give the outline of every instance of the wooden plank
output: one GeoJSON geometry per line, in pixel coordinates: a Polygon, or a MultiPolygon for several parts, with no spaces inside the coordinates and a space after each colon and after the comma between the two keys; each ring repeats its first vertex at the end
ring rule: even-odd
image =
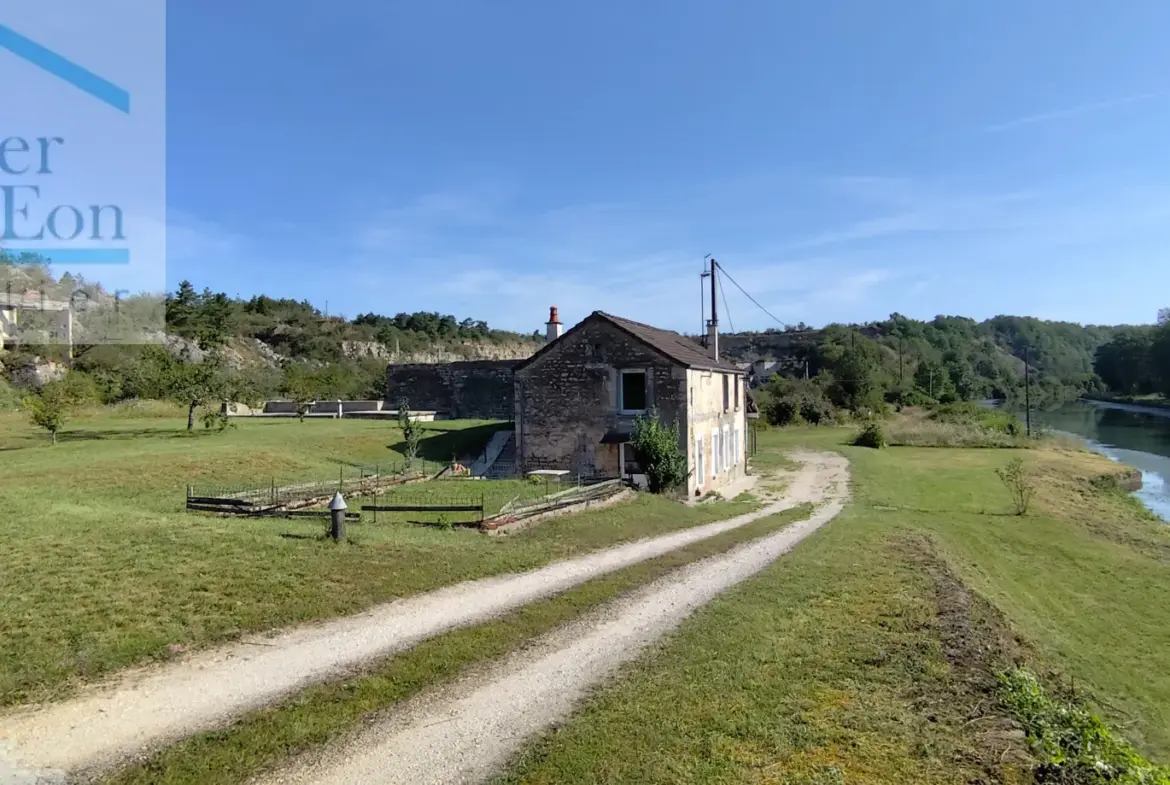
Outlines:
{"type": "MultiPolygon", "coordinates": [[[[263,513],[263,517],[314,518],[331,518],[331,512],[327,510],[291,510],[287,511],[274,511],[263,513]]],[[[344,518],[352,520],[360,520],[360,513],[350,513],[346,512],[344,518]]]]}
{"type": "Polygon", "coordinates": [[[483,512],[483,505],[423,505],[417,506],[403,505],[395,506],[362,506],[361,511],[386,512],[483,512]]]}
{"type": "Polygon", "coordinates": [[[194,504],[188,504],[185,508],[189,511],[207,512],[237,515],[245,515],[253,513],[250,509],[231,506],[194,504]]]}
{"type": "Polygon", "coordinates": [[[187,498],[187,503],[233,506],[252,506],[255,502],[245,499],[224,498],[210,497],[198,497],[192,496],[187,498]]]}
{"type": "MultiPolygon", "coordinates": [[[[191,511],[216,513],[241,517],[268,517],[291,518],[329,518],[331,513],[327,510],[279,510],[263,509],[255,510],[226,506],[220,506],[193,504],[188,504],[186,510],[191,511]]],[[[348,520],[360,520],[360,513],[347,513],[344,514],[348,520]]]]}

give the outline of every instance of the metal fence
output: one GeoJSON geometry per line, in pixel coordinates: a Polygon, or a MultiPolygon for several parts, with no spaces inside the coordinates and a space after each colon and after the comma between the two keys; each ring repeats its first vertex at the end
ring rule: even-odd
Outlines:
{"type": "Polygon", "coordinates": [[[344,494],[374,494],[409,479],[434,477],[447,465],[417,459],[408,465],[404,461],[370,465],[350,464],[341,465],[335,478],[286,483],[271,476],[267,483],[250,482],[237,484],[208,483],[188,484],[187,497],[237,500],[256,506],[277,507],[309,501],[340,491],[344,494]]]}
{"type": "MultiPolygon", "coordinates": [[[[186,508],[190,511],[246,516],[277,515],[283,514],[324,515],[326,511],[306,509],[320,506],[336,492],[368,500],[360,507],[362,520],[373,522],[445,523],[454,516],[456,524],[475,525],[502,513],[523,513],[539,507],[558,504],[574,496],[588,497],[591,488],[623,481],[608,475],[581,474],[543,475],[521,479],[495,480],[474,479],[442,473],[448,465],[416,460],[409,467],[401,463],[376,465],[343,464],[335,478],[281,484],[273,476],[266,485],[253,483],[234,485],[204,483],[187,485],[186,508]]],[[[351,501],[351,510],[358,506],[351,501]]]]}

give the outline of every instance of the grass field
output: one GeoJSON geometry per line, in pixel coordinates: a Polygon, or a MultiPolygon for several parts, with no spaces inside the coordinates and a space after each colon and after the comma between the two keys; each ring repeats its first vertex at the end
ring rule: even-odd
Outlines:
{"type": "Polygon", "coordinates": [[[1089,453],[1043,449],[1027,450],[892,448],[878,451],[843,446],[852,433],[840,430],[794,429],[760,434],[761,449],[770,453],[799,445],[839,450],[852,461],[855,499],[842,515],[775,565],[690,618],[676,636],[590,700],[573,722],[534,745],[500,781],[507,783],[784,783],[795,784],[1031,782],[1022,747],[997,705],[993,670],[1008,658],[1023,657],[1085,691],[1112,724],[1154,760],[1170,761],[1170,533],[1130,498],[1092,479],[1117,467],[1089,453]],[[993,470],[1015,455],[1024,457],[1042,483],[1029,515],[1017,518],[993,470]]]}
{"type": "Polygon", "coordinates": [[[313,687],[277,705],[248,714],[224,730],[200,734],[172,746],[103,780],[103,785],[227,785],[245,781],[293,755],[343,737],[369,716],[432,686],[441,684],[526,644],[535,637],[573,619],[603,603],[682,566],[783,528],[791,521],[807,515],[808,508],[799,508],[760,520],[687,547],[591,581],[550,598],[538,601],[483,625],[453,631],[423,643],[347,679],[313,687]]]}
{"type": "MultiPolygon", "coordinates": [[[[272,476],[282,482],[335,477],[343,464],[375,464],[401,458],[392,448],[401,442],[401,433],[390,424],[364,420],[244,420],[228,432],[186,434],[183,419],[136,416],[104,414],[72,422],[56,447],[17,414],[0,414],[0,534],[6,545],[0,552],[0,705],[58,697],[74,685],[117,668],[254,631],[353,612],[378,602],[466,579],[528,568],[588,550],[746,512],[747,502],[689,508],[645,495],[625,505],[556,520],[513,538],[488,538],[470,531],[447,532],[403,524],[351,524],[351,542],[339,547],[318,538],[323,526],[313,521],[220,519],[183,512],[186,484],[265,485],[272,476]]],[[[425,445],[428,456],[440,461],[463,448],[477,450],[494,426],[481,423],[436,423],[425,445]]],[[[485,485],[501,499],[517,487],[485,485]]]]}

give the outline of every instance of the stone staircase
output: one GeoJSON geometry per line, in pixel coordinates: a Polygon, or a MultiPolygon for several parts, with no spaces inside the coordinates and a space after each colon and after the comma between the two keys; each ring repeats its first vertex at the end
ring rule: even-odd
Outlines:
{"type": "Polygon", "coordinates": [[[514,439],[514,431],[502,430],[493,433],[481,454],[470,463],[469,470],[472,477],[483,477],[496,461],[504,450],[509,442],[514,439]]]}
{"type": "Polygon", "coordinates": [[[506,440],[495,458],[482,474],[486,479],[513,479],[517,477],[519,472],[514,431],[508,431],[506,440]]]}

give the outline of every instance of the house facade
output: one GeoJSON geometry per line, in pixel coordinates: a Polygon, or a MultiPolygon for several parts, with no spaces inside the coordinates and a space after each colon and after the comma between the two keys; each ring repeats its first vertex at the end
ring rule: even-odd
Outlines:
{"type": "Polygon", "coordinates": [[[683,335],[597,311],[562,335],[554,307],[548,325],[548,344],[514,368],[514,417],[517,460],[522,471],[562,470],[589,475],[639,475],[640,471],[630,441],[636,417],[654,412],[664,424],[679,423],[680,446],[687,456],[690,473],[686,492],[692,497],[716,490],[744,476],[746,465],[746,379],[742,369],[709,356],[705,348],[683,335]]]}

